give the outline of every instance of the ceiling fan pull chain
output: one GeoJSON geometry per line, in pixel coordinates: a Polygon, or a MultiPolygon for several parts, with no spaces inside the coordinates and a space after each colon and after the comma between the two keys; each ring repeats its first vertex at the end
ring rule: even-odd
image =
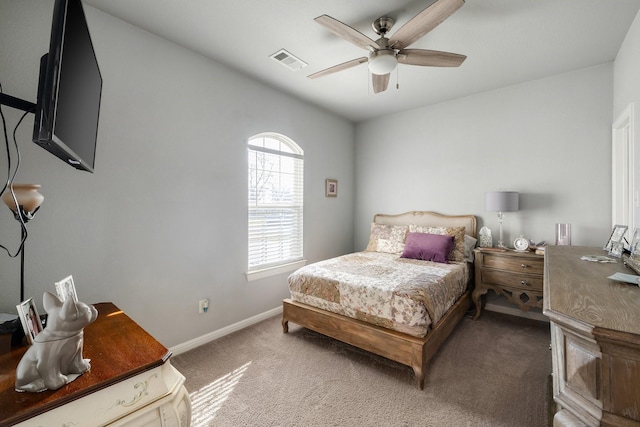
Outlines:
{"type": "Polygon", "coordinates": [[[396,67],[396,89],[399,90],[399,67],[396,67]]]}

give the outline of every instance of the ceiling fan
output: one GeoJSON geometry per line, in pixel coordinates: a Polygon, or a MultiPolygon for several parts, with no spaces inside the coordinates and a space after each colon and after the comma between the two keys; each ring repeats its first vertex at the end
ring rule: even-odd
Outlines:
{"type": "Polygon", "coordinates": [[[371,24],[375,32],[381,37],[375,41],[353,28],[327,15],[318,16],[315,21],[322,25],[339,37],[357,46],[370,51],[368,57],[362,57],[333,66],[308,76],[313,79],[351,68],[366,62],[371,73],[374,93],[384,92],[388,85],[390,74],[396,67],[398,63],[411,65],[445,67],[457,67],[466,59],[465,55],[439,51],[420,49],[406,49],[411,45],[445,20],[464,4],[464,0],[437,0],[407,22],[390,38],[386,36],[394,23],[393,19],[388,17],[380,17],[371,24]]]}

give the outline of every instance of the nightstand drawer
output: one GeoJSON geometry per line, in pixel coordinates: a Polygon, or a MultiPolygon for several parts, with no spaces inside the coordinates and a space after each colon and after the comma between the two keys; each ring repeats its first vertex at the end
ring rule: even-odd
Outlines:
{"type": "Polygon", "coordinates": [[[511,272],[488,269],[482,269],[482,281],[489,284],[495,284],[508,287],[542,291],[543,287],[543,278],[541,275],[519,274],[515,274],[511,272]]]}
{"type": "Polygon", "coordinates": [[[544,267],[544,260],[542,257],[538,258],[526,257],[512,257],[514,256],[507,257],[493,256],[485,254],[483,264],[484,268],[489,268],[503,270],[507,270],[510,272],[521,272],[529,274],[536,274],[543,275],[544,267]]]}

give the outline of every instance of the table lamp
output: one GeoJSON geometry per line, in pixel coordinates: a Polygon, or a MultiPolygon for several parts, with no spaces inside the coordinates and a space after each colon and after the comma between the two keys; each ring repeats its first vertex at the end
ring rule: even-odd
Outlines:
{"type": "Polygon", "coordinates": [[[511,212],[519,210],[519,193],[511,191],[498,191],[494,192],[485,192],[485,208],[487,211],[498,212],[499,224],[499,236],[498,247],[505,248],[503,241],[503,232],[502,225],[504,216],[502,212],[511,212]]]}

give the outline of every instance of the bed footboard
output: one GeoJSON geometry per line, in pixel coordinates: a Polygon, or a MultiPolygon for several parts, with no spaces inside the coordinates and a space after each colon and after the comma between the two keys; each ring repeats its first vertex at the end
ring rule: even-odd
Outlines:
{"type": "Polygon", "coordinates": [[[424,386],[427,365],[464,315],[470,306],[470,292],[467,291],[445,315],[426,337],[420,338],[390,330],[330,312],[288,299],[283,300],[283,313],[282,322],[283,332],[287,334],[289,321],[319,333],[411,367],[415,374],[418,386],[422,390],[424,386]]]}

